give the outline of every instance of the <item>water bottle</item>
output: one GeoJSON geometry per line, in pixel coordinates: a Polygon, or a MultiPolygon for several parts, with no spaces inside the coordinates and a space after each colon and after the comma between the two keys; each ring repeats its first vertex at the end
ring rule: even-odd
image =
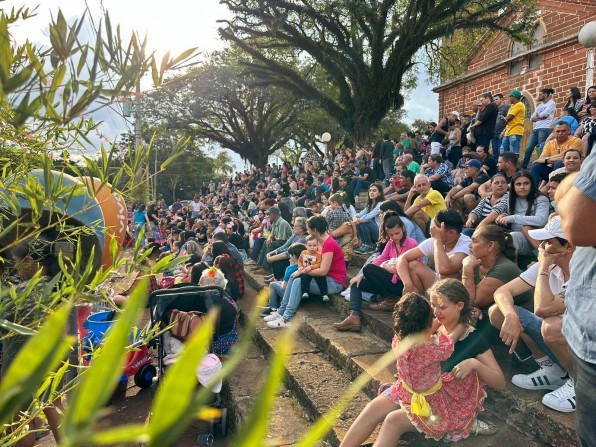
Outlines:
{"type": "Polygon", "coordinates": [[[199,434],[197,438],[197,441],[198,445],[207,447],[212,446],[214,442],[214,438],[212,434],[208,433],[204,433],[206,434],[199,434]]]}

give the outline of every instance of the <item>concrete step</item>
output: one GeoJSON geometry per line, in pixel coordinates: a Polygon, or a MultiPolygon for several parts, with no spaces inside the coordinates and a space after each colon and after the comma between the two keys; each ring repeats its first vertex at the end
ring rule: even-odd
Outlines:
{"type": "MultiPolygon", "coordinates": [[[[331,306],[324,306],[318,300],[302,303],[295,320],[299,324],[302,335],[324,354],[326,358],[351,381],[364,371],[368,371],[378,358],[389,349],[393,334],[391,312],[370,311],[365,303],[362,315],[364,330],[361,334],[353,333],[341,333],[333,329],[332,323],[339,321],[348,313],[349,303],[342,295],[331,295],[331,306]]],[[[493,350],[506,376],[508,387],[504,391],[490,390],[485,407],[487,413],[497,418],[511,429],[525,433],[528,438],[534,439],[544,446],[572,446],[578,444],[575,434],[575,418],[573,414],[565,414],[550,410],[540,403],[544,392],[540,393],[520,389],[511,384],[510,380],[513,374],[531,372],[537,367],[530,362],[523,364],[513,360],[504,347],[495,346],[493,350]]],[[[393,365],[374,377],[363,391],[370,398],[375,397],[380,384],[394,380],[395,369],[393,365]]],[[[250,282],[262,288],[262,278],[247,271],[250,282]]],[[[267,338],[260,329],[258,337],[267,338]]]]}

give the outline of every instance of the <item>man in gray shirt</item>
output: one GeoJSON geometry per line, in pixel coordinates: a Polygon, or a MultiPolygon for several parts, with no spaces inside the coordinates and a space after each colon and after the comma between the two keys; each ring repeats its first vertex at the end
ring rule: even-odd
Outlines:
{"type": "Polygon", "coordinates": [[[505,123],[502,119],[507,116],[510,106],[504,99],[503,94],[498,94],[494,95],[494,101],[498,108],[498,115],[496,119],[496,123],[492,143],[493,158],[498,159],[501,142],[501,138],[500,136],[505,127],[505,123]]]}
{"type": "Polygon", "coordinates": [[[563,318],[563,332],[568,342],[574,360],[576,400],[576,418],[577,434],[582,447],[596,447],[596,425],[593,418],[596,413],[596,234],[594,223],[596,217],[596,153],[592,152],[586,159],[577,175],[572,174],[565,179],[557,189],[555,198],[561,218],[562,226],[568,240],[578,246],[570,266],[570,280],[565,299],[566,311],[563,318]]]}

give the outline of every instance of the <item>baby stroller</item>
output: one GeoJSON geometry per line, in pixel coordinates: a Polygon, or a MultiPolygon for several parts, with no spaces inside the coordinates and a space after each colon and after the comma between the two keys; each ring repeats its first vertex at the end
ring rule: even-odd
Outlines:
{"type": "MultiPolygon", "coordinates": [[[[216,323],[209,355],[204,359],[198,372],[198,378],[201,383],[201,376],[209,376],[217,365],[218,359],[214,352],[214,343],[217,335],[229,329],[222,324],[222,319],[225,315],[223,303],[224,299],[224,291],[220,287],[212,286],[198,286],[181,282],[165,290],[157,290],[149,295],[149,304],[152,325],[159,324],[163,327],[168,325],[171,311],[176,309],[183,312],[197,311],[206,313],[215,307],[220,309],[218,321],[216,323]]],[[[226,437],[228,428],[227,411],[223,404],[221,393],[221,386],[217,386],[214,390],[212,399],[209,406],[220,409],[220,415],[218,419],[209,422],[209,434],[214,435],[219,433],[226,437]]],[[[158,360],[158,374],[154,381],[155,388],[157,387],[160,379],[167,369],[169,357],[166,351],[166,344],[169,333],[162,334],[155,340],[158,360]]]]}

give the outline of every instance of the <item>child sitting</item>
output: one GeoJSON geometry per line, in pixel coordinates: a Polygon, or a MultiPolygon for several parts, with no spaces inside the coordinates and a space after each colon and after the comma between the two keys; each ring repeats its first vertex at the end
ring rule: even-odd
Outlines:
{"type": "Polygon", "coordinates": [[[270,321],[270,315],[275,314],[275,316],[279,316],[275,311],[278,307],[279,303],[283,297],[288,281],[293,273],[298,270],[298,260],[301,253],[306,249],[305,245],[298,243],[293,243],[288,249],[290,265],[286,268],[284,276],[282,281],[272,281],[269,285],[269,298],[268,305],[264,307],[261,316],[265,317],[265,321],[270,321]]]}
{"type": "MultiPolygon", "coordinates": [[[[436,332],[437,321],[433,322],[433,311],[429,302],[418,294],[408,293],[400,299],[393,314],[395,334],[392,344],[397,360],[398,379],[395,384],[383,392],[383,396],[397,404],[408,414],[408,418],[415,429],[436,440],[457,441],[469,435],[479,407],[481,408],[485,396],[484,385],[476,371],[472,370],[466,377],[455,380],[451,373],[442,373],[440,362],[447,360],[454,351],[454,340],[464,334],[462,330],[447,335],[441,331],[436,332]]],[[[393,437],[395,443],[402,433],[386,430],[384,434],[389,437],[393,437]]]]}
{"type": "Polygon", "coordinates": [[[298,262],[298,271],[302,274],[301,278],[302,298],[308,298],[311,281],[314,278],[321,293],[322,298],[325,303],[329,301],[326,277],[322,276],[318,276],[314,277],[303,273],[307,273],[320,267],[322,258],[322,254],[318,250],[318,244],[315,238],[310,235],[306,237],[306,249],[300,255],[298,262]]]}

